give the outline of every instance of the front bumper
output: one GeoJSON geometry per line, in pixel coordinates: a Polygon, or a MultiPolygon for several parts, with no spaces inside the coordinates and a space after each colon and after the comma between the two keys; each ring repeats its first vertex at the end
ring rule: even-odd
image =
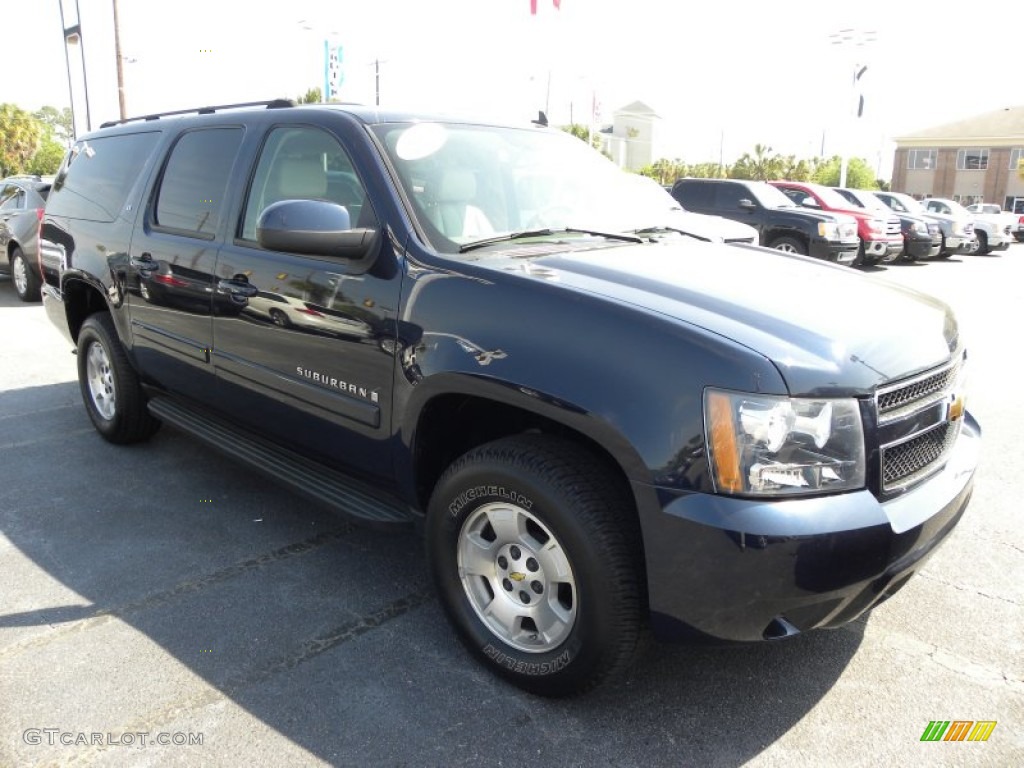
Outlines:
{"type": "Polygon", "coordinates": [[[946,236],[944,253],[959,254],[970,253],[972,249],[977,243],[977,239],[973,235],[969,236],[946,236]]]}
{"type": "Polygon", "coordinates": [[[910,491],[882,503],[868,490],[811,499],[762,501],[634,486],[636,493],[658,500],[654,505],[642,505],[641,519],[647,565],[650,615],[653,629],[663,639],[705,638],[721,641],[755,641],[790,636],[806,630],[844,625],[897,591],[924,563],[958,523],[970,498],[980,445],[980,426],[967,414],[959,439],[942,470],[910,491]]]}
{"type": "Polygon", "coordinates": [[[903,250],[904,242],[902,236],[898,239],[882,239],[878,240],[866,239],[862,240],[863,245],[864,263],[886,263],[895,260],[903,250]]]}
{"type": "Polygon", "coordinates": [[[907,258],[914,259],[922,259],[931,258],[938,255],[941,249],[941,236],[937,234],[934,238],[930,237],[906,237],[905,242],[904,251],[907,258]]]}
{"type": "Polygon", "coordinates": [[[847,265],[853,264],[857,257],[860,245],[859,239],[848,241],[831,241],[820,239],[812,239],[809,248],[809,256],[840,264],[847,265]]]}

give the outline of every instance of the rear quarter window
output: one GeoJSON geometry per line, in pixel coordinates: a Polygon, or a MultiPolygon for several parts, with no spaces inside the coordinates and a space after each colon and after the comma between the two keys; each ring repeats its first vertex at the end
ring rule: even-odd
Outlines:
{"type": "Polygon", "coordinates": [[[160,132],[153,131],[89,139],[77,142],[68,154],[51,187],[46,206],[48,214],[67,218],[109,222],[116,218],[125,204],[129,193],[155,148],[160,136],[160,132]]]}

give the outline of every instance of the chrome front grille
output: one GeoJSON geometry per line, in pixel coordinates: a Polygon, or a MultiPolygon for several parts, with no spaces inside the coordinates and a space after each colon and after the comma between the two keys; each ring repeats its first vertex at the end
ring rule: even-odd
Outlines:
{"type": "Polygon", "coordinates": [[[909,409],[915,410],[930,403],[943,399],[955,382],[960,370],[960,361],[958,360],[941,368],[911,379],[878,390],[876,397],[877,409],[880,422],[892,421],[909,409]]]}
{"type": "Polygon", "coordinates": [[[887,228],[886,230],[888,235],[893,236],[900,236],[902,232],[900,218],[888,218],[886,224],[887,228]]]}
{"type": "Polygon", "coordinates": [[[952,447],[960,431],[961,419],[954,421],[946,421],[931,428],[903,443],[898,443],[882,449],[882,487],[887,491],[909,485],[916,480],[929,474],[952,447]]]}
{"type": "Polygon", "coordinates": [[[962,393],[956,389],[960,385],[964,358],[960,357],[940,367],[911,378],[882,387],[876,393],[875,401],[878,424],[881,432],[880,461],[881,491],[892,492],[906,488],[941,468],[946,457],[956,440],[962,423],[962,393]]]}

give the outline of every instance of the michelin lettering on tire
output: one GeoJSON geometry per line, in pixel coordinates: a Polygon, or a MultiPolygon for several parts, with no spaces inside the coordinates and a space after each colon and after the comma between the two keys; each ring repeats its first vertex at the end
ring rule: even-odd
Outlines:
{"type": "Polygon", "coordinates": [[[461,493],[450,503],[448,508],[451,515],[457,517],[467,504],[477,499],[491,497],[499,497],[527,510],[531,510],[534,502],[524,495],[514,490],[508,489],[502,486],[490,485],[488,486],[478,486],[467,490],[461,493]]]}

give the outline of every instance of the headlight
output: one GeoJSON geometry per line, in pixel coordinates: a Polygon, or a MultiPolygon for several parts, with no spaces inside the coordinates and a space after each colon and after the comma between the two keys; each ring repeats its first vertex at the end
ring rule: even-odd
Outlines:
{"type": "Polygon", "coordinates": [[[960,221],[954,221],[952,225],[952,230],[954,235],[965,236],[972,233],[973,228],[968,222],[960,221]]]}
{"type": "Polygon", "coordinates": [[[912,222],[910,227],[910,231],[921,235],[929,235],[929,228],[927,223],[923,222],[912,222]]]}
{"type": "Polygon", "coordinates": [[[862,488],[865,482],[865,455],[863,431],[858,402],[853,399],[804,399],[739,393],[707,388],[704,397],[706,442],[716,490],[721,493],[739,495],[774,496],[844,491],[862,488]]]}
{"type": "Polygon", "coordinates": [[[837,224],[830,222],[818,222],[818,228],[819,236],[829,240],[839,240],[838,232],[838,228],[837,224]]]}

